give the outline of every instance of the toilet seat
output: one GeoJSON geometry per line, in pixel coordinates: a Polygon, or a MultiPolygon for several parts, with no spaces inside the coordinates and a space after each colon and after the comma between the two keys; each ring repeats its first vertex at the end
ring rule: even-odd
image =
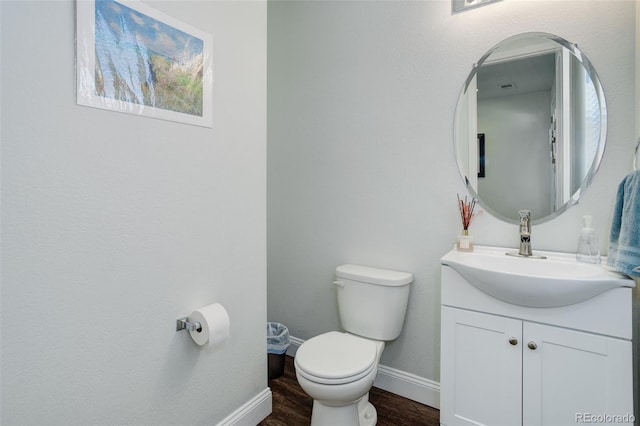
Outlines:
{"type": "Polygon", "coordinates": [[[296,352],[295,361],[296,371],[306,379],[316,383],[325,384],[342,384],[354,382],[370,374],[377,364],[377,348],[375,342],[370,340],[346,333],[333,331],[312,338],[304,342],[296,352]]]}

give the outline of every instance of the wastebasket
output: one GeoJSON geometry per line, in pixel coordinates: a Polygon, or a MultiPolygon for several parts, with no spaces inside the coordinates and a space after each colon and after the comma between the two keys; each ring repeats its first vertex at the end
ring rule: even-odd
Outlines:
{"type": "Polygon", "coordinates": [[[284,375],[285,357],[286,351],[290,344],[289,331],[285,325],[275,322],[267,322],[267,341],[268,363],[268,379],[274,379],[284,375]]]}

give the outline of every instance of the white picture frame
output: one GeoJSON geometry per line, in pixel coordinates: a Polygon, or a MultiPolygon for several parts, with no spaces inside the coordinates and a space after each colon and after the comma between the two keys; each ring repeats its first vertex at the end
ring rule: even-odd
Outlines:
{"type": "Polygon", "coordinates": [[[206,127],[213,127],[213,81],[212,36],[136,0],[77,0],[76,69],[76,84],[77,104],[97,108],[206,127]]]}

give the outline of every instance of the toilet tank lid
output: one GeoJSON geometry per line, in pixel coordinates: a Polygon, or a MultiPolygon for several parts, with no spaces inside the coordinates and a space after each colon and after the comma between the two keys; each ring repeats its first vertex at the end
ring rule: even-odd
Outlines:
{"type": "Polygon", "coordinates": [[[349,264],[344,264],[336,268],[336,277],[374,284],[389,286],[402,286],[411,283],[413,280],[413,275],[410,273],[383,269],[359,265],[349,264]]]}

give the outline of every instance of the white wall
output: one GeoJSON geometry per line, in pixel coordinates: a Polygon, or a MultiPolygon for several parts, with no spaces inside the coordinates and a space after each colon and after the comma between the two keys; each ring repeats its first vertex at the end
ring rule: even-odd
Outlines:
{"type": "Polygon", "coordinates": [[[214,35],[214,128],[209,129],[77,106],[74,93],[75,17],[74,1],[1,1],[2,70],[2,418],[2,425],[215,424],[266,388],[266,184],[266,2],[160,1],[147,4],[214,35]],[[225,305],[231,318],[231,338],[220,351],[197,347],[186,332],[175,333],[175,319],[215,300],[225,305]]]}
{"type": "MultiPolygon", "coordinates": [[[[533,249],[575,251],[582,214],[592,214],[605,251],[616,186],[630,169],[635,137],[635,1],[570,1],[510,0],[451,16],[450,0],[416,2],[271,2],[268,11],[268,318],[286,323],[293,335],[303,339],[339,327],[334,291],[331,286],[334,268],[345,261],[414,272],[415,276],[403,335],[385,349],[381,363],[431,380],[439,380],[440,322],[439,258],[451,248],[460,229],[455,193],[466,194],[454,160],[452,139],[455,107],[462,84],[474,64],[489,48],[508,36],[527,31],[550,32],[577,43],[596,68],[602,80],[608,108],[608,143],[600,170],[578,205],[548,223],[533,226],[533,249]]],[[[476,219],[470,228],[479,244],[517,247],[518,226],[501,222],[486,213],[476,219]]]]}

